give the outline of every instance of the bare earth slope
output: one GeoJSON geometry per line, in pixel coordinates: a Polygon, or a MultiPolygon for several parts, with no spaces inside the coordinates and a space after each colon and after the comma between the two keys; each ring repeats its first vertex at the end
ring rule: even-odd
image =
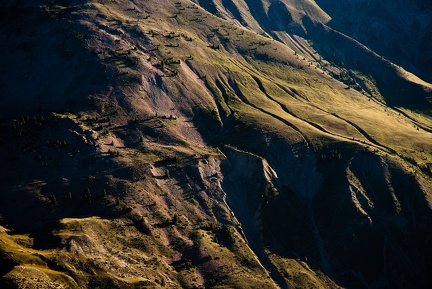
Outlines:
{"type": "Polygon", "coordinates": [[[1,2],[0,38],[7,40],[1,45],[0,154],[0,288],[425,288],[431,287],[432,153],[431,84],[419,78],[415,69],[408,69],[402,56],[400,63],[365,43],[357,36],[338,29],[335,9],[314,1],[256,1],[252,0],[176,1],[39,0],[1,2]]]}

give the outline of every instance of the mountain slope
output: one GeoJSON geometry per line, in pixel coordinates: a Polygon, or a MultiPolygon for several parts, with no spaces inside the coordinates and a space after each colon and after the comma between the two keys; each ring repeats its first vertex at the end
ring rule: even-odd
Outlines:
{"type": "Polygon", "coordinates": [[[371,4],[367,1],[356,2],[348,1],[344,4],[317,1],[271,1],[265,0],[231,1],[229,5],[222,5],[217,1],[199,1],[206,7],[217,7],[216,13],[226,18],[234,17],[243,25],[251,28],[258,33],[265,33],[283,42],[304,56],[309,62],[325,67],[329,64],[348,70],[348,76],[343,72],[329,70],[332,74],[368,94],[379,99],[383,98],[391,106],[400,106],[430,111],[431,105],[431,85],[387,60],[388,58],[416,73],[426,80],[431,79],[427,72],[428,60],[424,60],[430,40],[427,36],[429,21],[432,11],[428,4],[411,1],[371,4]],[[376,32],[383,33],[384,42],[376,42],[376,32]],[[376,21],[383,23],[383,25],[373,26],[376,21]],[[408,13],[403,13],[403,7],[407,7],[408,13]],[[376,52],[366,47],[377,48],[376,52]],[[371,90],[371,86],[375,86],[377,90],[371,90]],[[413,42],[412,35],[417,39],[413,42]],[[419,9],[425,5],[425,10],[419,9]],[[397,31],[403,31],[402,35],[397,31]]]}
{"type": "Polygon", "coordinates": [[[378,2],[366,1],[347,1],[338,5],[325,1],[316,1],[332,18],[329,25],[342,32],[356,39],[381,55],[430,82],[431,78],[429,67],[431,62],[429,53],[431,45],[430,37],[428,37],[432,22],[431,23],[432,3],[429,1],[382,1],[378,2]]]}
{"type": "Polygon", "coordinates": [[[0,153],[2,157],[0,207],[2,241],[0,248],[2,283],[3,287],[88,288],[224,288],[359,287],[426,288],[432,283],[428,274],[432,260],[430,248],[432,191],[432,124],[429,112],[432,85],[388,61],[349,36],[330,28],[332,14],[312,1],[96,1],[39,1],[1,3],[2,31],[8,44],[1,47],[4,66],[2,81],[0,153]],[[19,16],[19,27],[11,21],[19,16]]]}

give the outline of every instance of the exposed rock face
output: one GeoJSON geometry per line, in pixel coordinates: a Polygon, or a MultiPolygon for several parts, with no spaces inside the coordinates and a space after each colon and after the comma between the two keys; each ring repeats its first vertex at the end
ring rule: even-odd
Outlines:
{"type": "Polygon", "coordinates": [[[308,162],[308,151],[295,146],[291,147],[298,155],[282,150],[287,147],[280,142],[278,146],[270,146],[268,154],[278,151],[278,157],[270,156],[266,157],[274,168],[270,168],[266,161],[254,156],[239,152],[230,151],[226,154],[228,162],[222,171],[224,178],[223,187],[227,194],[229,205],[241,223],[252,248],[258,256],[262,258],[262,246],[269,246],[277,250],[278,254],[291,258],[301,258],[338,281],[340,285],[350,288],[359,286],[396,287],[400,288],[413,286],[424,287],[430,282],[427,276],[431,257],[427,242],[422,236],[428,235],[428,225],[431,221],[432,215],[424,199],[421,184],[403,170],[397,162],[360,151],[352,155],[345,155],[349,150],[340,152],[342,156],[324,158],[318,161],[313,159],[308,162]],[[401,260],[411,260],[409,264],[401,260]]]}

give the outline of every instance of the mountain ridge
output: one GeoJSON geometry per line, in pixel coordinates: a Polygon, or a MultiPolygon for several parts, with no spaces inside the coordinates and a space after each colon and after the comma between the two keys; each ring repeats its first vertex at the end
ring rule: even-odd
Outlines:
{"type": "Polygon", "coordinates": [[[396,288],[428,288],[432,254],[429,248],[432,198],[432,121],[430,117],[430,83],[422,81],[350,37],[332,28],[330,17],[313,1],[39,1],[7,2],[2,4],[3,25],[0,34],[6,36],[8,46],[2,46],[1,63],[5,63],[2,80],[0,157],[4,160],[1,170],[0,235],[1,281],[2,287],[91,288],[279,288],[302,287],[331,288],[391,287],[396,288]],[[14,31],[12,18],[27,15],[14,31]],[[409,99],[403,89],[411,91],[409,99]]]}

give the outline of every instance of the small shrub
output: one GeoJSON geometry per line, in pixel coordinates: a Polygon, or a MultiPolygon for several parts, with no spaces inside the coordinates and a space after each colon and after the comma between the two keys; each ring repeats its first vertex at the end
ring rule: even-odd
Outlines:
{"type": "Polygon", "coordinates": [[[174,225],[177,225],[179,221],[179,218],[177,214],[175,214],[172,219],[171,223],[174,225]]]}

